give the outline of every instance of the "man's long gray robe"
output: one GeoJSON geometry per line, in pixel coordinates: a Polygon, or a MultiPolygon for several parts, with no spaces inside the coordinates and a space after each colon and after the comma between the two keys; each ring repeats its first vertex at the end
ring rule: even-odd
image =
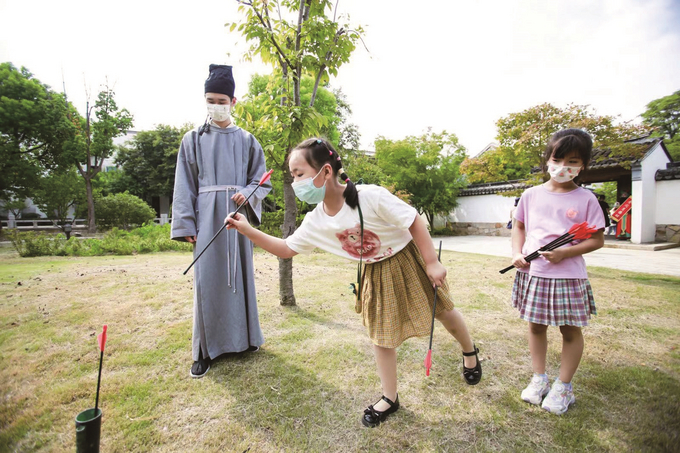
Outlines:
{"type": "MultiPolygon", "coordinates": [[[[236,210],[237,204],[230,198],[239,191],[247,198],[257,186],[266,168],[263,150],[253,135],[235,126],[223,129],[211,124],[210,130],[199,136],[198,128],[185,133],[178,153],[172,210],[172,239],[183,241],[186,236],[197,236],[194,257],[200,253],[223,224],[224,219],[228,213],[236,210]]],[[[193,361],[198,360],[199,346],[204,357],[215,358],[224,353],[245,351],[251,346],[261,346],[264,342],[259,322],[254,281],[253,246],[251,241],[234,230],[224,230],[194,265],[193,361]]],[[[242,211],[254,227],[260,225],[261,203],[272,187],[268,181],[254,193],[242,211]]]]}

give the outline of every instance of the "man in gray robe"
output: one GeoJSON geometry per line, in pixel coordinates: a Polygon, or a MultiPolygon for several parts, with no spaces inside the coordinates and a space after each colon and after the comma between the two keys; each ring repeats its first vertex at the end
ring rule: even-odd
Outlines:
{"type": "MultiPolygon", "coordinates": [[[[187,132],[183,138],[178,153],[172,211],[172,239],[194,243],[194,256],[201,252],[223,224],[223,219],[255,190],[244,209],[250,223],[260,225],[262,200],[272,188],[268,182],[257,188],[260,179],[266,169],[263,149],[253,135],[232,124],[230,112],[236,101],[234,94],[235,85],[230,66],[210,65],[209,76],[205,83],[205,96],[210,120],[200,127],[187,132]]],[[[193,363],[190,373],[192,377],[202,377],[209,370],[211,361],[221,354],[257,350],[264,342],[259,322],[254,277],[252,242],[234,230],[224,230],[194,265],[193,363]]]]}

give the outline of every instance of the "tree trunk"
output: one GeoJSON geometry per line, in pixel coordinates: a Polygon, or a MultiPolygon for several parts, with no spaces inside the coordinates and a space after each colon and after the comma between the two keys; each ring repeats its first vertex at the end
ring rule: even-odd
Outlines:
{"type": "Polygon", "coordinates": [[[426,217],[430,226],[430,232],[433,232],[435,228],[434,223],[435,218],[435,214],[425,212],[426,217]]]}
{"type": "MultiPolygon", "coordinates": [[[[284,207],[283,238],[285,239],[295,231],[296,227],[297,207],[294,192],[291,186],[293,179],[289,172],[284,172],[283,190],[284,194],[284,207]]],[[[295,306],[296,304],[292,279],[293,259],[283,259],[279,258],[279,278],[280,304],[284,306],[295,306]]]]}
{"type": "Polygon", "coordinates": [[[92,184],[91,179],[85,177],[87,197],[88,210],[87,208],[88,224],[88,233],[92,234],[96,233],[95,216],[94,204],[92,184]]]}

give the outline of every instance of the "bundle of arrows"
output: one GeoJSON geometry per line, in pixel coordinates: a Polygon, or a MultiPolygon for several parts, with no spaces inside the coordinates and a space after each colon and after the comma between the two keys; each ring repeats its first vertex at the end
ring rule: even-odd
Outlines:
{"type": "MultiPolygon", "coordinates": [[[[575,224],[564,234],[530,254],[524,257],[525,261],[529,262],[541,256],[539,252],[550,251],[567,244],[575,240],[584,240],[590,238],[592,234],[598,230],[594,227],[588,226],[587,222],[583,222],[579,224],[575,224]]],[[[512,265],[499,271],[502,275],[516,266],[512,265]]]]}

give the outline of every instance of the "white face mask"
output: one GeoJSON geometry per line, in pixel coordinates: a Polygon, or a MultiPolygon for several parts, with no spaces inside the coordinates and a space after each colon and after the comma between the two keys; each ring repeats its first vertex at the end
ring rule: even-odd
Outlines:
{"type": "Polygon", "coordinates": [[[576,167],[548,164],[548,172],[554,180],[558,183],[562,183],[570,181],[574,179],[579,173],[581,171],[581,167],[576,167]]]}
{"type": "Polygon", "coordinates": [[[206,104],[208,113],[213,121],[220,122],[230,120],[231,116],[230,117],[231,104],[206,104]]]}

